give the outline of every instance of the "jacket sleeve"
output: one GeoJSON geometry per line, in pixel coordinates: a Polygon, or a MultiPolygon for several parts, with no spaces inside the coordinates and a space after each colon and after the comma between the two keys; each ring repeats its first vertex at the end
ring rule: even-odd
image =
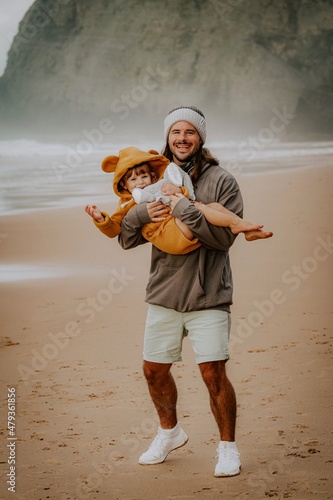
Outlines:
{"type": "Polygon", "coordinates": [[[110,238],[114,238],[115,237],[120,233],[121,229],[121,219],[115,218],[114,216],[110,217],[106,212],[102,212],[102,216],[103,215],[105,220],[104,221],[100,223],[94,220],[93,221],[95,225],[102,233],[110,238]]]}
{"type": "Polygon", "coordinates": [[[120,201],[117,209],[111,216],[105,212],[101,212],[105,220],[100,223],[94,220],[93,221],[96,227],[104,234],[110,238],[113,238],[119,235],[121,231],[121,223],[123,219],[131,208],[136,204],[132,200],[123,207],[120,201]]]}
{"type": "Polygon", "coordinates": [[[147,241],[142,235],[141,230],[143,225],[152,222],[148,214],[147,209],[146,203],[142,203],[134,206],[123,219],[121,225],[121,231],[118,237],[118,241],[123,249],[130,249],[142,244],[147,243],[147,241]]]}
{"type": "MultiPolygon", "coordinates": [[[[193,233],[207,249],[212,249],[226,251],[231,247],[236,237],[228,228],[214,226],[207,221],[204,216],[189,200],[182,198],[177,204],[172,214],[177,217],[189,227],[193,233]]],[[[231,211],[241,217],[243,213],[243,202],[239,187],[236,181],[232,176],[220,178],[216,184],[215,197],[214,201],[218,202],[231,211]]]]}

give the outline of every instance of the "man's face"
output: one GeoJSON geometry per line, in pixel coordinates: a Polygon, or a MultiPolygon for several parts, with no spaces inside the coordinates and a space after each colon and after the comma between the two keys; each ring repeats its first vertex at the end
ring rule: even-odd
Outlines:
{"type": "Polygon", "coordinates": [[[169,146],[174,158],[174,162],[179,165],[185,164],[191,160],[195,155],[198,151],[202,141],[195,127],[189,123],[185,121],[179,121],[174,124],[171,128],[169,133],[168,140],[169,146]]]}

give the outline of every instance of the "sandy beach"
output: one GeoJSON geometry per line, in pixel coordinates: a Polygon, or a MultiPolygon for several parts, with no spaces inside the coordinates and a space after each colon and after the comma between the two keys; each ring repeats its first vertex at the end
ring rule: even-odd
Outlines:
{"type": "Polygon", "coordinates": [[[115,240],[109,240],[97,231],[81,206],[2,216],[0,220],[1,269],[10,271],[10,278],[0,284],[1,316],[1,498],[23,500],[143,500],[148,498],[165,500],[206,499],[333,499],[332,362],[333,315],[332,292],[333,270],[332,202],[333,166],[324,166],[238,176],[246,207],[245,217],[274,232],[274,237],[266,241],[247,242],[240,234],[231,250],[235,289],[232,310],[231,358],[228,364],[228,372],[236,391],[238,403],[237,442],[241,453],[242,471],[236,478],[213,478],[218,434],[209,406],[208,395],[201,379],[188,342],[184,344],[183,361],[172,368],[179,390],[178,417],[190,439],[186,446],[170,454],[164,464],[141,467],[136,461],[154,436],[158,422],[141,372],[143,332],[147,305],[144,300],[150,257],[150,244],[130,251],[123,251],[115,240]],[[6,427],[9,413],[15,426],[6,427]],[[16,492],[8,491],[10,478],[16,492]],[[10,458],[16,468],[10,471],[10,458]]]}

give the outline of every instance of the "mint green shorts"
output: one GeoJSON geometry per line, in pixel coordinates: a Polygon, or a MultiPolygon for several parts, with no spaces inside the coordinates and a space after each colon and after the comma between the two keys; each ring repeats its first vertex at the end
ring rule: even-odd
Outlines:
{"type": "Polygon", "coordinates": [[[217,310],[204,310],[181,313],[174,310],[155,305],[149,304],[146,322],[144,341],[144,349],[143,354],[144,360],[159,363],[170,363],[181,361],[182,344],[184,337],[188,336],[193,348],[197,364],[212,361],[225,360],[229,360],[229,351],[228,347],[231,321],[229,312],[217,310]]]}

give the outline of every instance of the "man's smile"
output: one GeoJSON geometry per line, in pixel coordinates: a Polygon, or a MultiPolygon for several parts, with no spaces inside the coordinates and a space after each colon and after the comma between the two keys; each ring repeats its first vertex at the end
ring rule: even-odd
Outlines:
{"type": "Polygon", "coordinates": [[[174,145],[178,148],[176,149],[178,149],[186,151],[191,148],[191,144],[187,143],[178,143],[174,145]]]}

